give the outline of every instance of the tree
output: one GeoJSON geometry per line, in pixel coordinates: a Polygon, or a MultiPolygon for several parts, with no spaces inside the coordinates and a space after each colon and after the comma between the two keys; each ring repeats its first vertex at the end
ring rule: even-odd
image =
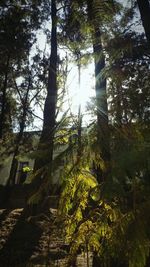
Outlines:
{"type": "MultiPolygon", "coordinates": [[[[103,73],[105,66],[105,57],[102,45],[102,34],[101,29],[103,22],[103,17],[101,16],[97,18],[98,11],[99,7],[99,4],[95,1],[87,1],[88,15],[89,22],[92,28],[92,36],[93,48],[95,64],[95,86],[96,94],[97,116],[97,141],[99,144],[100,153],[100,157],[104,163],[105,167],[104,168],[100,170],[100,166],[98,167],[99,169],[98,180],[100,180],[104,181],[109,174],[110,172],[110,156],[109,137],[108,114],[107,94],[106,83],[106,79],[103,74],[103,73]]],[[[103,7],[103,2],[102,5],[103,7]]]]}
{"type": "MultiPolygon", "coordinates": [[[[17,102],[17,117],[18,121],[15,122],[17,130],[17,133],[15,133],[14,144],[13,157],[11,165],[10,174],[8,180],[8,184],[12,185],[15,184],[15,180],[18,167],[18,158],[23,151],[21,150],[25,150],[28,142],[25,138],[24,133],[25,129],[29,126],[34,119],[35,115],[32,107],[36,101],[39,101],[39,98],[45,86],[43,79],[41,80],[40,72],[43,72],[43,66],[41,71],[41,66],[38,66],[40,60],[40,64],[42,64],[42,60],[39,54],[35,55],[32,59],[32,64],[27,61],[26,65],[23,65],[21,70],[20,68],[20,76],[21,82],[19,85],[16,78],[13,79],[15,94],[15,98],[17,102]],[[24,143],[24,148],[22,149],[20,148],[22,143],[23,145],[24,143]]],[[[44,60],[43,59],[43,64],[45,64],[44,60]]],[[[31,151],[32,147],[30,147],[31,151]]]]}
{"type": "Polygon", "coordinates": [[[150,14],[150,5],[149,0],[137,0],[138,7],[140,12],[142,22],[145,32],[148,43],[150,43],[150,22],[149,18],[150,14]]]}
{"type": "MultiPolygon", "coordinates": [[[[48,163],[48,174],[46,170],[46,175],[44,175],[44,181],[49,184],[49,181],[47,181],[47,176],[51,177],[51,173],[53,156],[54,138],[56,123],[56,115],[57,93],[57,70],[58,64],[57,59],[58,61],[57,46],[57,15],[56,2],[57,1],[53,0],[51,2],[51,18],[52,22],[51,31],[51,53],[49,65],[48,81],[47,88],[47,94],[44,106],[44,111],[43,118],[44,116],[43,127],[38,148],[38,154],[39,152],[42,156],[36,158],[35,160],[35,164],[34,168],[35,172],[38,170],[43,169],[48,163]],[[40,152],[44,152],[44,156],[43,157],[43,153],[40,152]]],[[[41,181],[41,177],[36,177],[38,178],[36,179],[41,181]]]]}
{"type": "MultiPolygon", "coordinates": [[[[31,31],[32,26],[29,21],[26,9],[21,7],[20,5],[14,5],[5,7],[1,13],[0,21],[1,29],[0,44],[1,42],[1,58],[3,58],[3,61],[1,61],[1,77],[2,81],[1,86],[1,104],[0,117],[1,115],[0,124],[0,138],[2,138],[5,132],[5,126],[8,121],[7,116],[8,111],[10,111],[10,118],[11,116],[11,109],[6,109],[7,103],[7,99],[8,91],[11,95],[12,76],[16,76],[19,68],[20,64],[23,64],[23,60],[28,56],[28,52],[34,41],[34,36],[31,31]]],[[[3,2],[2,5],[3,7],[3,2]]],[[[11,124],[11,120],[10,123],[11,124]]]]}
{"type": "MultiPolygon", "coordinates": [[[[20,143],[22,142],[23,134],[25,127],[29,122],[27,120],[32,113],[31,107],[34,97],[31,97],[32,83],[36,83],[35,80],[38,78],[37,72],[35,76],[35,69],[30,71],[33,73],[30,75],[29,66],[31,62],[29,63],[30,53],[34,43],[35,45],[36,37],[35,30],[37,30],[41,27],[43,22],[48,16],[48,8],[47,1],[30,1],[22,3],[23,2],[9,1],[1,2],[2,11],[0,17],[1,34],[0,38],[1,58],[4,59],[0,61],[0,75],[1,79],[0,96],[0,136],[2,140],[2,144],[5,149],[2,149],[1,158],[5,158],[6,155],[13,153],[12,167],[10,173],[9,182],[13,184],[15,178],[18,162],[17,158],[19,151],[20,143]],[[16,140],[13,133],[15,129],[20,129],[16,140]],[[21,105],[17,102],[19,97],[21,105]],[[22,82],[20,87],[20,81],[22,82]],[[10,131],[12,134],[10,137],[10,131]],[[9,144],[7,143],[9,138],[9,144]]],[[[39,86],[37,86],[37,92],[35,92],[35,99],[39,94],[39,86]]],[[[39,78],[39,83],[41,82],[39,78]]]]}
{"type": "Polygon", "coordinates": [[[19,68],[23,65],[28,58],[30,49],[36,41],[35,30],[37,30],[41,27],[43,22],[48,16],[48,5],[47,1],[30,1],[25,1],[16,3],[16,1],[1,1],[0,8],[1,6],[0,23],[1,32],[0,37],[0,55],[2,60],[0,62],[0,75],[1,79],[0,96],[0,134],[1,140],[7,130],[8,124],[11,129],[11,119],[9,122],[9,118],[11,118],[11,104],[9,109],[8,106],[7,95],[11,96],[13,93],[11,87],[13,83],[12,81],[15,76],[16,79],[19,72],[19,68]],[[7,114],[9,110],[10,114],[7,114]],[[7,127],[4,125],[7,124],[7,127]]]}

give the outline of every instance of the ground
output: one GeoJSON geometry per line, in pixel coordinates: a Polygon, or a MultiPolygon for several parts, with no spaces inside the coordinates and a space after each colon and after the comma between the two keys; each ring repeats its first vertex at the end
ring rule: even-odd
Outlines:
{"type": "MultiPolygon", "coordinates": [[[[20,208],[21,209],[1,209],[0,212],[0,266],[5,267],[14,267],[51,266],[63,267],[65,266],[71,267],[70,265],[68,266],[69,246],[65,242],[62,232],[60,220],[58,222],[57,209],[50,209],[46,216],[44,213],[37,216],[27,216],[27,215],[24,209],[20,208]]],[[[83,267],[87,266],[86,255],[78,255],[76,267],[83,267]]],[[[90,256],[90,267],[92,259],[90,256]]]]}

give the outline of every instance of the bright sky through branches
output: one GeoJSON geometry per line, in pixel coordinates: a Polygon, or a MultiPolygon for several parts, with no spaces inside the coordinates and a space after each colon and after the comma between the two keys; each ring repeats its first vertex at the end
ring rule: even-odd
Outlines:
{"type": "Polygon", "coordinates": [[[77,66],[73,65],[72,69],[68,76],[67,82],[68,92],[68,102],[69,100],[71,104],[71,108],[73,113],[77,113],[79,105],[81,105],[81,109],[84,114],[86,110],[87,101],[88,102],[89,102],[91,97],[92,97],[95,95],[93,87],[94,87],[94,72],[93,74],[94,67],[92,63],[85,68],[81,68],[80,83],[79,85],[79,75],[77,66]]]}
{"type": "MultiPolygon", "coordinates": [[[[70,63],[68,67],[70,70],[68,74],[66,88],[67,86],[67,98],[66,96],[64,107],[63,105],[64,113],[69,107],[72,114],[77,114],[78,112],[79,105],[81,105],[81,111],[83,115],[83,122],[85,125],[89,123],[91,116],[87,113],[86,108],[87,102],[90,102],[90,98],[95,96],[94,85],[95,81],[94,80],[94,63],[90,63],[85,67],[81,67],[80,84],[79,86],[79,75],[78,68],[75,63],[70,63]]],[[[47,44],[45,50],[46,37],[41,30],[37,34],[37,42],[36,44],[40,49],[42,51],[46,50],[49,54],[50,52],[50,48],[47,44]]],[[[36,110],[36,114],[37,113],[39,117],[43,118],[43,113],[37,106],[36,110]]],[[[40,129],[42,126],[41,121],[35,119],[35,125],[39,127],[40,129]]],[[[61,53],[64,54],[64,50],[60,50],[60,56],[61,58],[61,53]]]]}

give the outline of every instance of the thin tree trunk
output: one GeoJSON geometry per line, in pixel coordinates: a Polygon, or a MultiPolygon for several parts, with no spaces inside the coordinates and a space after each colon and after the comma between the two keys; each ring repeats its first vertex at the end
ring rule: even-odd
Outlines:
{"type": "MultiPolygon", "coordinates": [[[[82,154],[82,117],[81,108],[82,108],[81,104],[79,104],[78,111],[78,143],[77,156],[77,160],[79,160],[79,162],[82,154]]],[[[78,57],[79,55],[78,62],[79,62],[78,65],[78,80],[79,92],[81,89],[81,72],[80,59],[80,55],[80,54],[76,56],[78,57]]]]}
{"type": "Polygon", "coordinates": [[[51,172],[52,163],[53,157],[54,135],[56,123],[56,114],[57,92],[57,19],[56,12],[57,14],[56,6],[56,2],[57,1],[53,0],[51,2],[51,16],[52,20],[51,39],[51,52],[49,70],[48,84],[47,91],[47,95],[44,108],[44,116],[43,127],[41,137],[39,143],[38,150],[37,152],[41,153],[41,156],[35,160],[35,164],[34,169],[35,171],[47,165],[50,167],[49,170],[51,172]],[[44,157],[42,154],[44,151],[44,157]]]}
{"type": "Polygon", "coordinates": [[[6,94],[8,81],[9,65],[10,60],[10,56],[8,55],[6,66],[5,76],[4,81],[2,92],[2,104],[0,118],[0,139],[4,138],[3,137],[4,131],[5,120],[6,104],[6,94]]]}
{"type": "Polygon", "coordinates": [[[19,150],[20,144],[22,140],[25,127],[26,123],[27,111],[27,107],[28,97],[31,83],[31,79],[29,74],[29,79],[28,86],[25,98],[19,100],[22,100],[23,110],[22,116],[20,124],[20,129],[15,142],[15,148],[12,161],[11,166],[9,177],[7,184],[12,185],[16,184],[15,183],[15,180],[18,167],[18,161],[17,157],[19,154],[19,150]]]}
{"type": "Polygon", "coordinates": [[[78,116],[78,143],[77,156],[78,160],[80,160],[82,153],[82,120],[81,109],[81,105],[79,105],[78,116]]]}
{"type": "Polygon", "coordinates": [[[95,59],[95,81],[96,79],[95,86],[96,94],[97,114],[97,119],[98,137],[98,142],[100,150],[100,155],[104,163],[105,168],[101,171],[101,177],[103,181],[106,180],[107,176],[109,175],[110,169],[110,147],[109,136],[108,113],[107,99],[106,82],[106,78],[103,77],[103,72],[105,65],[105,58],[103,52],[101,40],[101,33],[99,29],[95,27],[94,32],[94,37],[93,48],[95,59]]]}
{"type": "Polygon", "coordinates": [[[22,125],[20,129],[20,131],[17,137],[16,141],[16,145],[15,150],[14,152],[12,161],[11,166],[10,172],[7,184],[9,185],[13,185],[15,184],[15,180],[18,167],[18,161],[17,157],[19,154],[19,149],[20,143],[22,139],[24,130],[24,126],[22,125]]]}
{"type": "Polygon", "coordinates": [[[149,0],[137,0],[138,6],[140,13],[142,22],[145,32],[147,40],[149,43],[150,45],[150,4],[149,0]]]}

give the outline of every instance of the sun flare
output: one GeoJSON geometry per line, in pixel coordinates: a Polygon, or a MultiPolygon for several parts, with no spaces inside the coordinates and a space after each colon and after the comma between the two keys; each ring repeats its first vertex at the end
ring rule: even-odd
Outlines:
{"type": "Polygon", "coordinates": [[[91,96],[92,98],[95,94],[93,87],[94,89],[94,82],[93,63],[90,63],[87,68],[85,68],[81,69],[80,82],[79,81],[79,76],[77,67],[74,67],[71,72],[70,72],[67,80],[68,92],[68,97],[71,104],[71,108],[73,113],[77,113],[80,104],[82,112],[83,114],[86,110],[86,106],[88,101],[89,103],[91,96]]]}

